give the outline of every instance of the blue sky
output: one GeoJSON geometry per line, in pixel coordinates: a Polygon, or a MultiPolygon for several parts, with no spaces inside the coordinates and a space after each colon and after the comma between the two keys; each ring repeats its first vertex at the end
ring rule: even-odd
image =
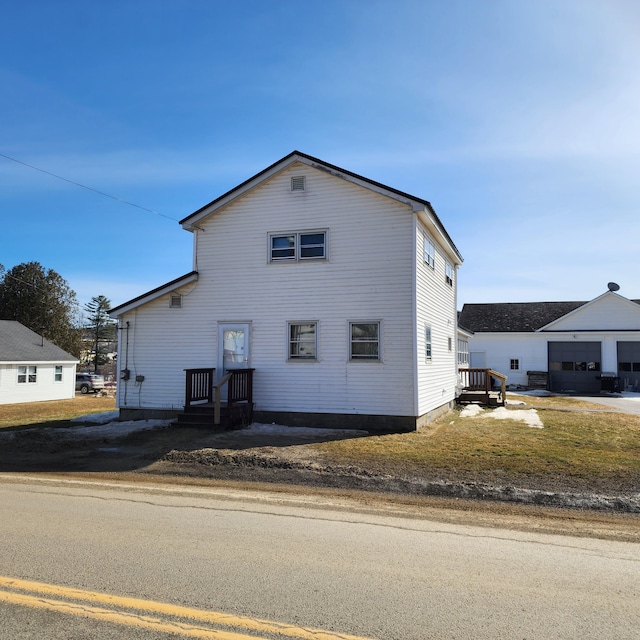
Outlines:
{"type": "Polygon", "coordinates": [[[0,0],[0,153],[113,196],[108,198],[0,156],[0,263],[7,268],[32,260],[57,271],[76,292],[82,306],[94,295],[106,295],[114,306],[192,270],[192,236],[176,222],[295,149],[430,201],[466,260],[459,272],[459,302],[589,300],[606,291],[608,281],[618,282],[625,297],[640,298],[640,215],[640,4],[632,0],[490,0],[352,1],[82,0],[0,0]]]}

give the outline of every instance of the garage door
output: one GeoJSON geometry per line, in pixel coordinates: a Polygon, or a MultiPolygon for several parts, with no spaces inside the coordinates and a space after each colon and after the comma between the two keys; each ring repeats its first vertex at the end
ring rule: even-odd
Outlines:
{"type": "Polygon", "coordinates": [[[621,390],[627,390],[630,388],[640,388],[640,342],[624,342],[620,341],[617,343],[618,361],[618,373],[621,390]]]}
{"type": "Polygon", "coordinates": [[[558,392],[599,393],[601,386],[601,382],[599,378],[601,370],[601,342],[548,342],[548,359],[549,381],[550,390],[558,392]]]}

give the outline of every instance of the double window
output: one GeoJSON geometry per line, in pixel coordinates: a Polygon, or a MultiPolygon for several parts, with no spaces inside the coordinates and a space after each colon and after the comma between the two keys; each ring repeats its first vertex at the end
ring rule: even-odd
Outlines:
{"type": "Polygon", "coordinates": [[[296,232],[281,234],[270,234],[270,262],[293,260],[291,261],[322,259],[326,259],[326,247],[327,231],[313,231],[309,232],[296,232]]]}
{"type": "Polygon", "coordinates": [[[36,383],[37,381],[37,367],[33,365],[26,366],[24,365],[18,365],[18,378],[17,380],[19,384],[36,383]]]}
{"type": "Polygon", "coordinates": [[[350,360],[380,360],[380,322],[349,322],[350,338],[350,360]]]}
{"type": "Polygon", "coordinates": [[[309,322],[307,323],[289,323],[289,339],[288,356],[290,360],[317,360],[317,322],[309,322]]]}

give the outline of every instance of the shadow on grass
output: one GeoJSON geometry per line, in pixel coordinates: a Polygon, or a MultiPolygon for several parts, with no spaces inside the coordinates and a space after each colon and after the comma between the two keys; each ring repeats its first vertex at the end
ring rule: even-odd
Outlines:
{"type": "Polygon", "coordinates": [[[141,471],[161,460],[171,452],[173,460],[182,457],[195,463],[197,458],[188,455],[203,449],[221,450],[239,452],[262,448],[277,449],[303,445],[364,437],[366,432],[328,430],[324,433],[317,429],[306,432],[293,428],[291,434],[287,434],[285,429],[279,429],[275,432],[252,429],[239,429],[223,431],[180,427],[174,424],[164,427],[134,431],[125,435],[111,434],[96,424],[94,435],[86,424],[55,420],[24,426],[0,430],[0,472],[130,472],[141,471]]]}

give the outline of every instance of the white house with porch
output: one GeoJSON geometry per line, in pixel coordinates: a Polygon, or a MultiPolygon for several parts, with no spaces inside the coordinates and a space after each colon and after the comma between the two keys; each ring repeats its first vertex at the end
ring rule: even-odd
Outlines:
{"type": "Polygon", "coordinates": [[[118,320],[120,377],[116,401],[123,417],[175,415],[193,400],[212,400],[211,385],[232,369],[249,371],[254,419],[291,425],[365,428],[374,431],[411,430],[451,407],[455,401],[457,378],[457,271],[463,259],[429,202],[295,151],[180,221],[183,229],[193,234],[193,267],[189,273],[112,309],[111,315],[118,320]]]}

